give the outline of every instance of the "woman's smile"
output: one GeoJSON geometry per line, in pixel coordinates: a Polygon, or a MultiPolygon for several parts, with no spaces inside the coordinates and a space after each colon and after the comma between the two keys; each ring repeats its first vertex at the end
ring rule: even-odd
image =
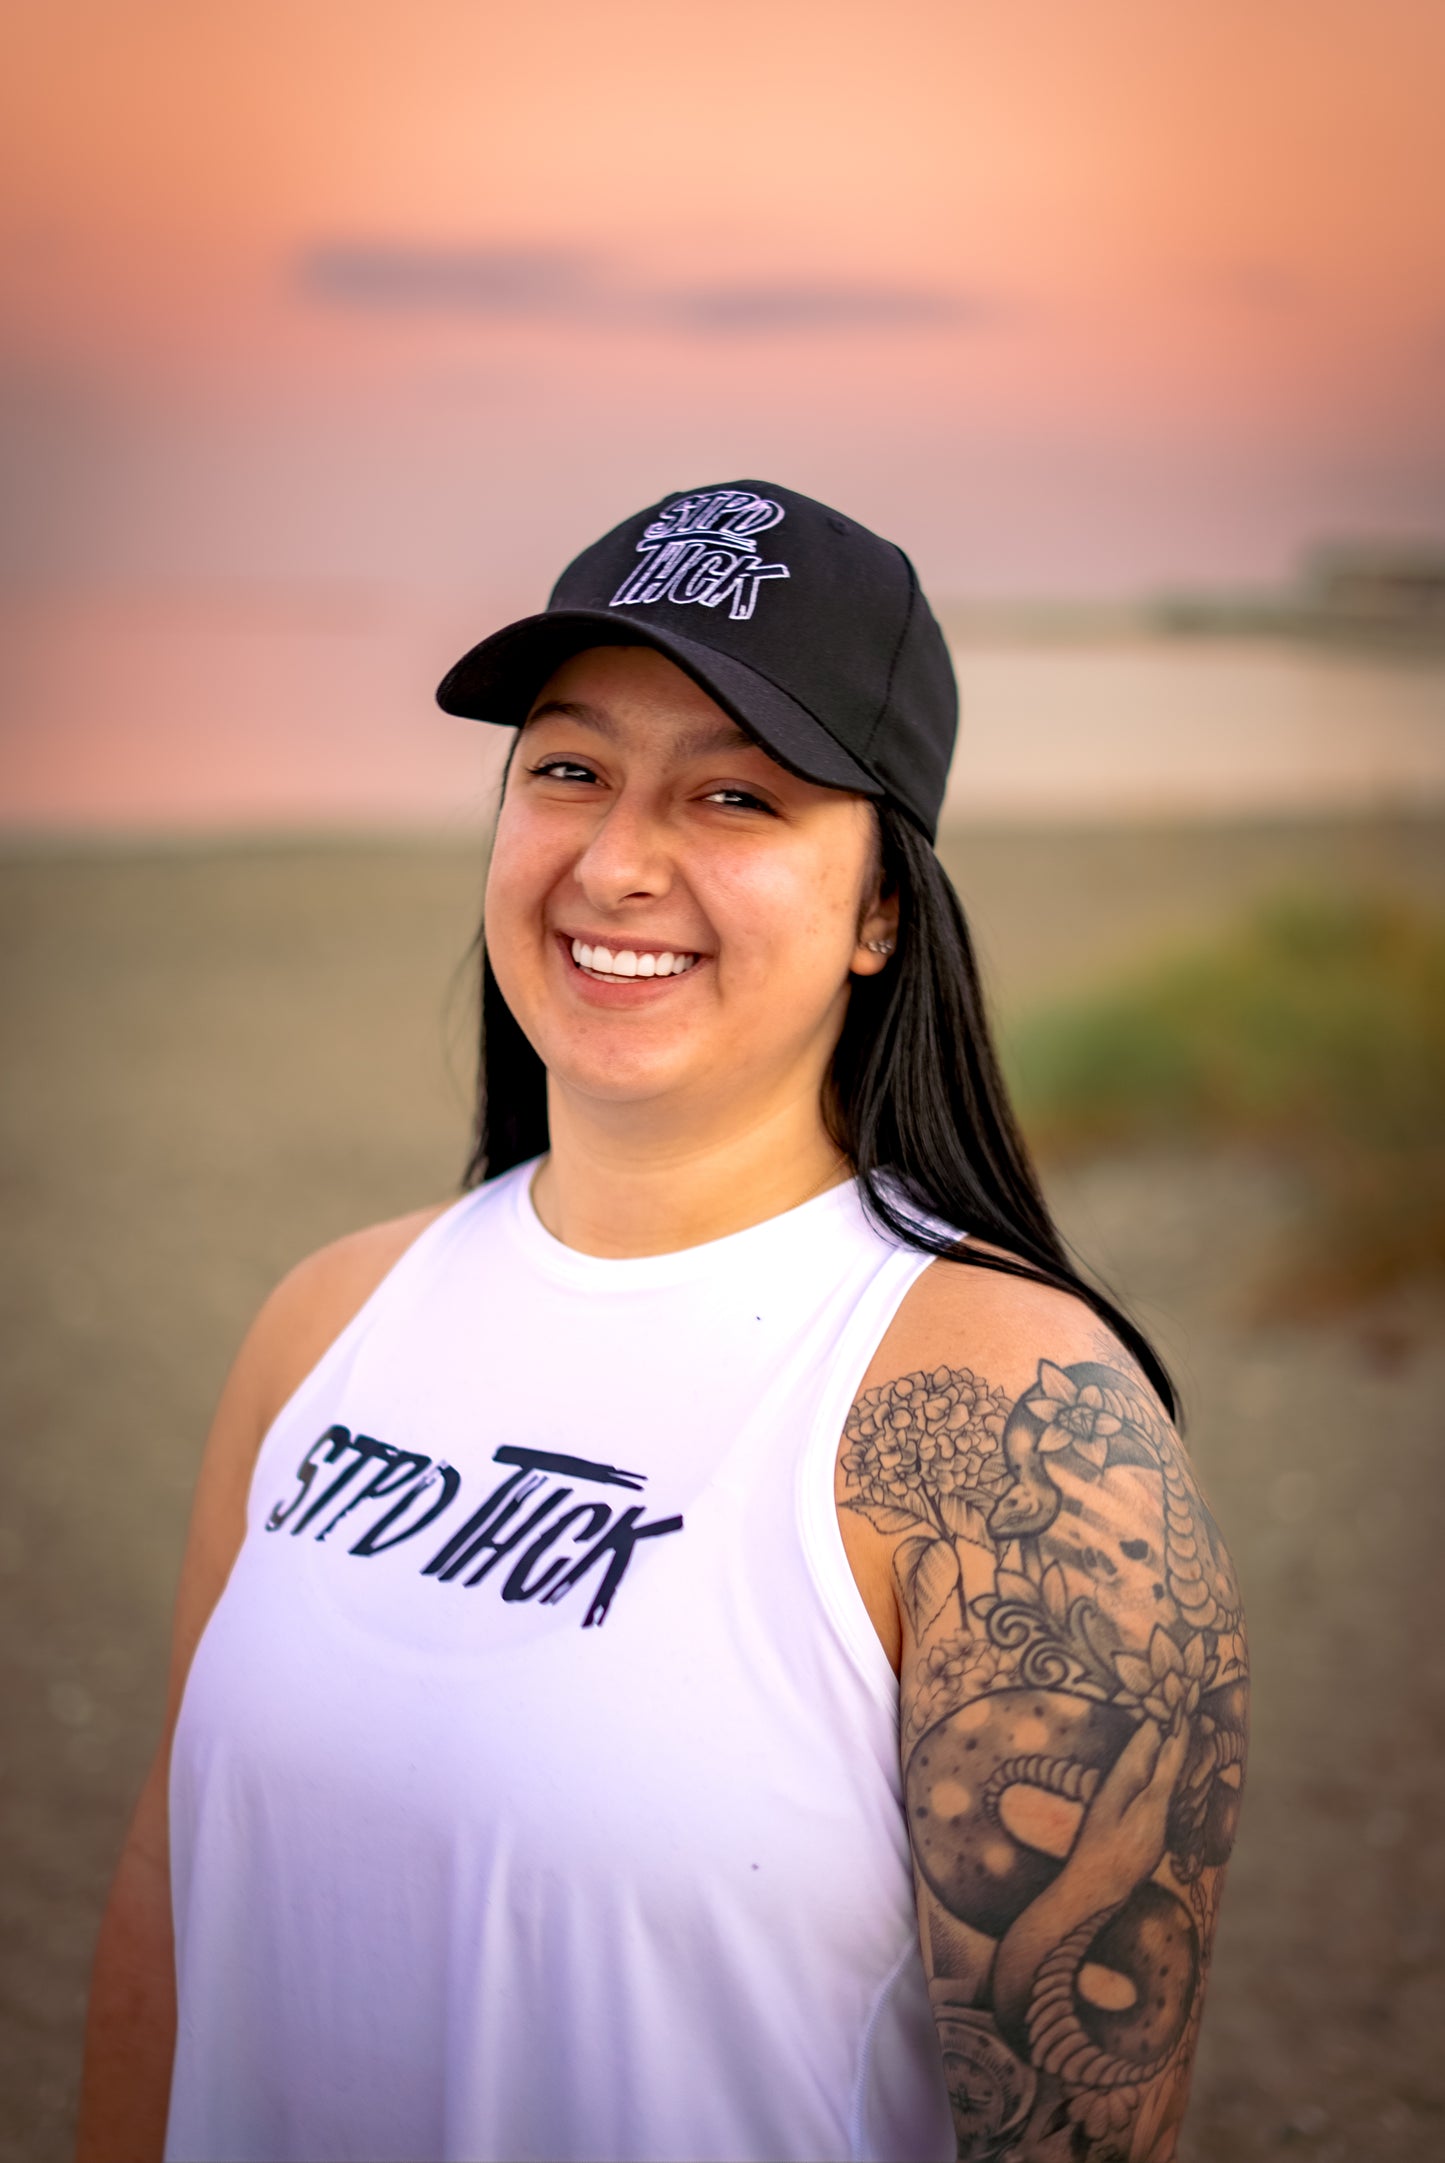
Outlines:
{"type": "Polygon", "coordinates": [[[595,985],[604,994],[604,1004],[636,1005],[675,987],[707,958],[703,954],[666,946],[651,946],[614,934],[610,944],[599,938],[591,941],[561,932],[556,939],[570,974],[587,985],[595,985]]]}

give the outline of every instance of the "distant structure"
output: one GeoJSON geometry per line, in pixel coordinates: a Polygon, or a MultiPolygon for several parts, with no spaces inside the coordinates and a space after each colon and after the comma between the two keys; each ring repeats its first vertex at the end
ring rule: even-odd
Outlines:
{"type": "Polygon", "coordinates": [[[1330,624],[1371,629],[1417,629],[1445,634],[1445,547],[1343,543],[1314,549],[1306,560],[1302,582],[1304,594],[1314,601],[1316,612],[1330,624]]]}
{"type": "Polygon", "coordinates": [[[1276,588],[1171,590],[1130,601],[1107,603],[1059,599],[947,604],[940,611],[946,633],[963,643],[1079,644],[1160,638],[1267,638],[1364,645],[1437,658],[1445,654],[1445,542],[1354,540],[1318,545],[1304,557],[1294,583],[1276,588]]]}
{"type": "Polygon", "coordinates": [[[1145,606],[1154,629],[1182,635],[1269,636],[1433,648],[1445,643],[1445,543],[1343,541],[1318,546],[1307,553],[1293,587],[1228,594],[1203,592],[1165,594],[1145,606]]]}

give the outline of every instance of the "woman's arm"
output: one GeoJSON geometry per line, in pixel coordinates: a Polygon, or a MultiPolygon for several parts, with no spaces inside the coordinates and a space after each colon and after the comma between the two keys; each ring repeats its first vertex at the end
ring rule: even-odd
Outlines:
{"type": "Polygon", "coordinates": [[[175,2027],[175,2000],[168,1868],[165,1755],[158,1753],[146,1778],[104,1911],[95,1955],[86,2028],[77,2163],[146,2163],[162,2155],[175,2027]]]}
{"type": "Polygon", "coordinates": [[[77,2152],[78,2163],[146,2163],[162,2154],[175,2026],[175,1997],[168,1854],[168,1783],[171,1740],[194,1648],[225,1583],[244,1531],[245,1495],[260,1436],[259,1411],[276,1315],[270,1304],[252,1328],[228,1380],[203,1459],[183,1563],[175,1614],[167,1709],[163,1739],[147,1775],[105,1909],[95,1955],[86,2031],[77,2152]]]}
{"type": "Polygon", "coordinates": [[[171,1743],[194,1651],[230,1573],[244,1534],[246,1498],[259,1445],[276,1412],[415,1237],[438,1213],[434,1208],[354,1235],[308,1258],[277,1287],[256,1317],[226,1383],[203,1458],[181,1572],[174,1622],[166,1717],[162,1741],[144,1784],[107,1903],[97,1943],[85,2039],[76,2163],[152,2163],[163,2151],[176,2018],[168,1839],[168,1792],[171,1743]]]}
{"type": "Polygon", "coordinates": [[[1247,1663],[1239,1595],[1228,1557],[1174,1431],[1128,1356],[1079,1303],[1045,1288],[943,1266],[931,1270],[898,1319],[851,1413],[840,1464],[840,1503],[889,1542],[900,1620],[905,1799],[917,1878],[921,1940],[962,2158],[993,2155],[1165,2163],[1174,2156],[1191,2070],[1224,1867],[1237,1825],[1246,1738],[1247,1663]]]}

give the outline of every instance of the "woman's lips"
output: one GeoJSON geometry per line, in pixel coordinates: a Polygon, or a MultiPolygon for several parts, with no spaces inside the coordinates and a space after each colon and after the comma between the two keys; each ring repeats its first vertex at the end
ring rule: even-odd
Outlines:
{"type": "Polygon", "coordinates": [[[556,937],[568,969],[582,981],[614,997],[631,993],[633,999],[657,993],[694,973],[705,957],[693,951],[668,946],[591,942],[560,932],[556,937]]]}
{"type": "Polygon", "coordinates": [[[576,966],[598,977],[632,979],[683,975],[696,965],[699,957],[695,952],[670,947],[626,946],[600,942],[592,944],[573,936],[570,941],[570,955],[576,966]]]}

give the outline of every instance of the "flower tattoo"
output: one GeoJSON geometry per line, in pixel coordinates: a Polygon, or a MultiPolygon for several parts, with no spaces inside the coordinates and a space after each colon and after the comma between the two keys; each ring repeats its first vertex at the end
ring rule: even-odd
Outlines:
{"type": "Polygon", "coordinates": [[[1011,1477],[1000,1448],[1009,1406],[1006,1396],[967,1369],[939,1368],[931,1376],[920,1371],[862,1394],[850,1414],[842,1466],[850,1485],[863,1500],[881,1508],[905,1511],[925,1523],[938,1522],[939,1505],[954,1497],[988,1507],[1011,1477]]]}
{"type": "Polygon", "coordinates": [[[1029,1412],[1046,1424],[1036,1446],[1046,1454],[1070,1447],[1097,1465],[1104,1464],[1109,1439],[1121,1432],[1123,1421],[1109,1409],[1099,1385],[1091,1383],[1080,1386],[1068,1374],[1047,1360],[1040,1361],[1037,1391],[1025,1399],[1029,1412]]]}

